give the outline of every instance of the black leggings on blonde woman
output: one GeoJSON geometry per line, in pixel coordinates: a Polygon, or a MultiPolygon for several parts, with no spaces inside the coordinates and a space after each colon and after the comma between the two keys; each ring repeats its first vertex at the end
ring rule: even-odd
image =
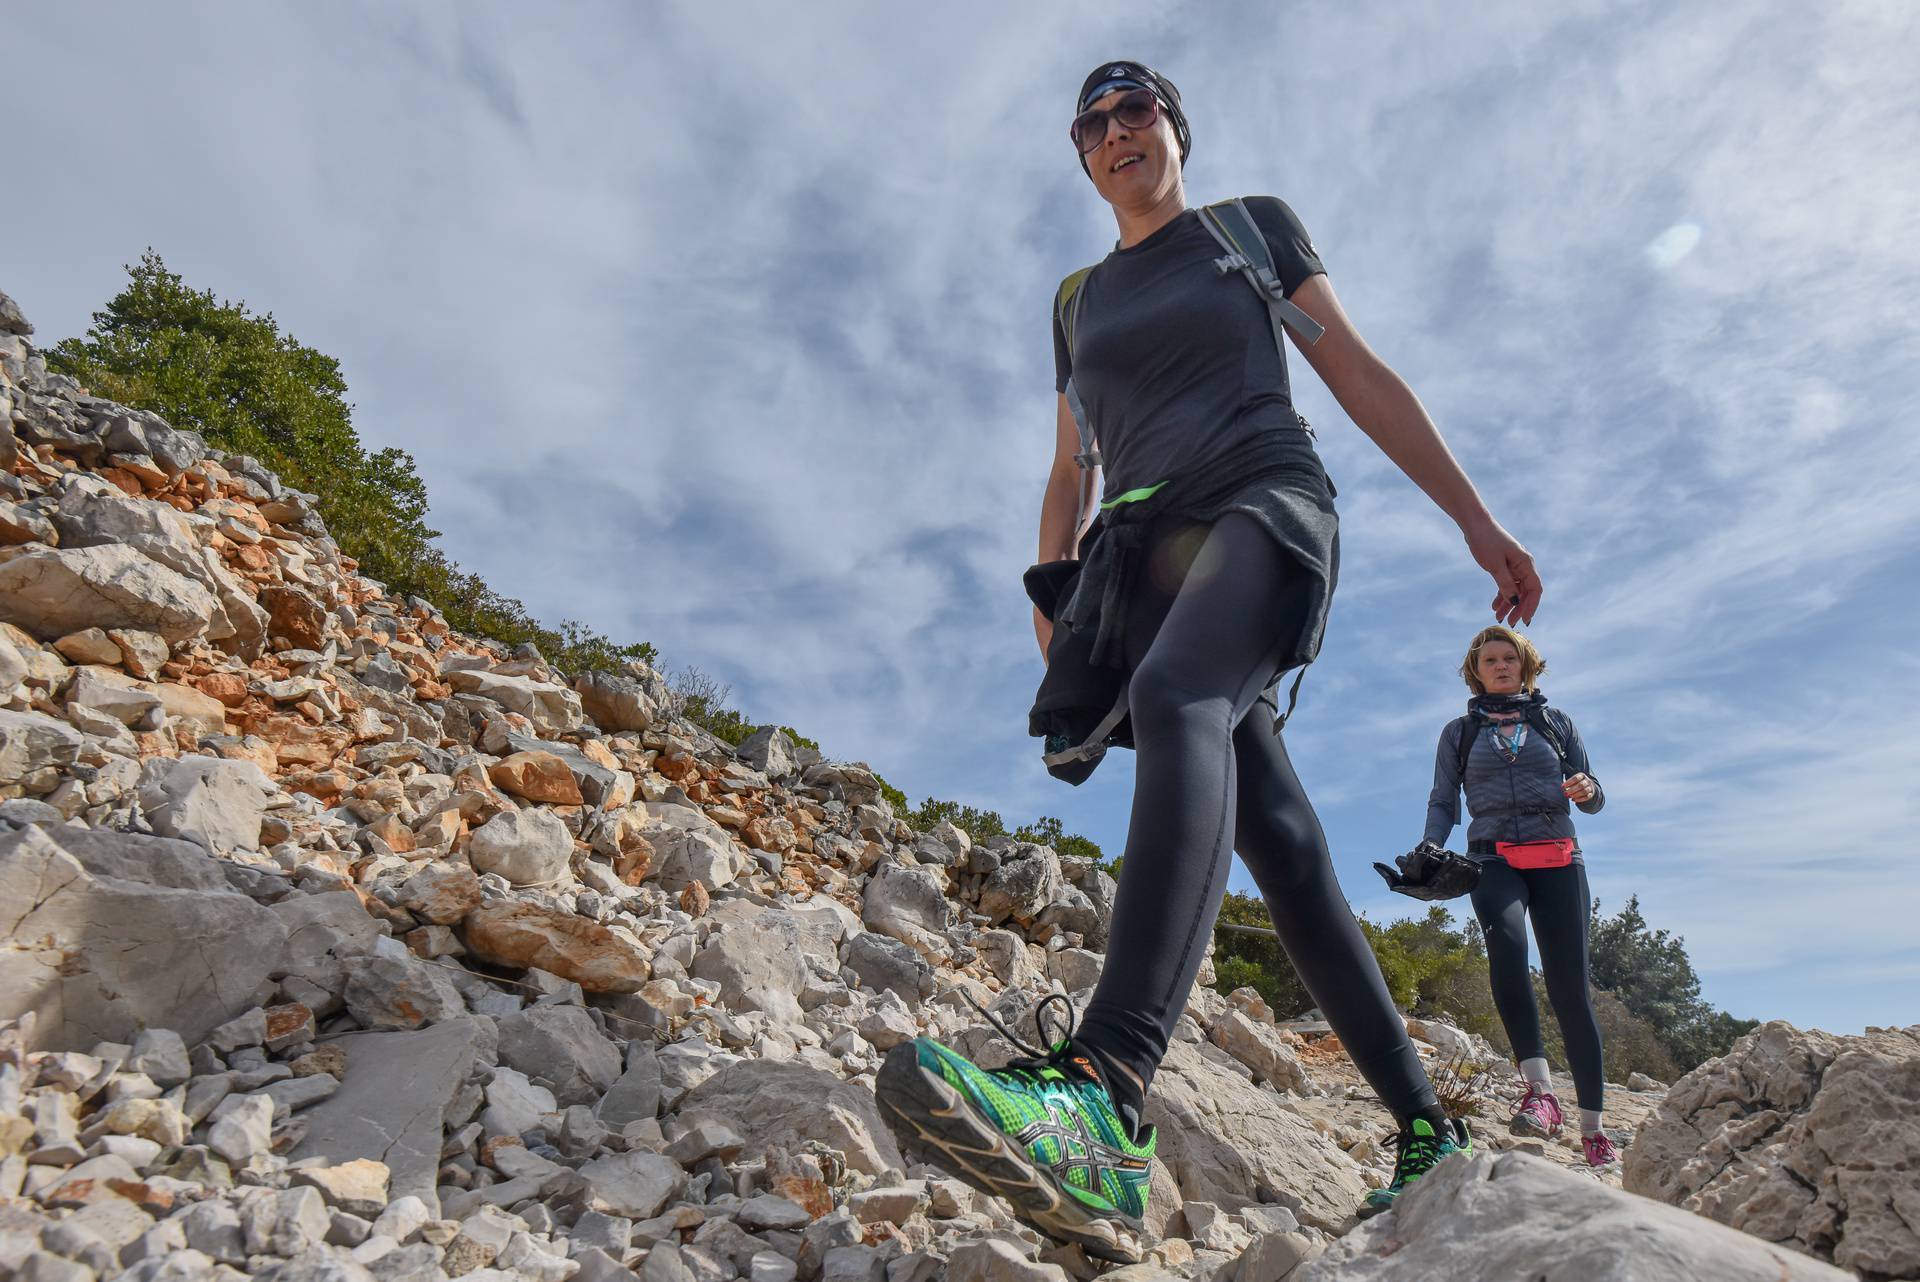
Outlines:
{"type": "Polygon", "coordinates": [[[1529,916],[1540,952],[1541,968],[1548,995],[1563,1037],[1580,1108],[1597,1112],[1603,1109],[1604,1078],[1601,1036],[1589,989],[1589,887],[1582,862],[1558,868],[1516,870],[1498,859],[1483,862],[1480,879],[1471,900],[1486,939],[1493,997],[1517,1061],[1546,1057],[1529,965],[1527,930],[1529,916]]]}
{"type": "Polygon", "coordinates": [[[1265,710],[1252,711],[1280,658],[1298,638],[1309,600],[1307,576],[1270,534],[1250,517],[1230,513],[1210,526],[1189,525],[1158,538],[1132,592],[1127,623],[1131,723],[1137,754],[1135,791],[1105,966],[1077,1040],[1150,1084],[1197,976],[1227,884],[1232,854],[1238,852],[1261,891],[1286,952],[1313,999],[1383,1103],[1401,1119],[1438,1115],[1435,1097],[1367,944],[1337,883],[1321,827],[1265,710]]]}

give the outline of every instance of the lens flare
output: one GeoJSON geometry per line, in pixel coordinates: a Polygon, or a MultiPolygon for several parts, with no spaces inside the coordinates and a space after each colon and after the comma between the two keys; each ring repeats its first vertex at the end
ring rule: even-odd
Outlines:
{"type": "Polygon", "coordinates": [[[1668,228],[1652,240],[1645,248],[1644,253],[1654,266],[1663,270],[1672,268],[1692,253],[1699,243],[1704,230],[1697,222],[1682,221],[1668,228]]]}

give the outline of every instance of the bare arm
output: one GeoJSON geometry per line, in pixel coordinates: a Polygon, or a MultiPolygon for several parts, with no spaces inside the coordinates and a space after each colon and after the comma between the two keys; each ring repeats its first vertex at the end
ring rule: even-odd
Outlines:
{"type": "MultiPolygon", "coordinates": [[[[1064,394],[1057,396],[1055,455],[1048,475],[1040,517],[1037,561],[1041,563],[1077,558],[1080,531],[1076,526],[1080,513],[1083,488],[1091,488],[1093,478],[1090,472],[1080,468],[1075,459],[1079,449],[1078,432],[1064,394]]],[[[1036,607],[1033,612],[1036,637],[1044,659],[1051,639],[1053,623],[1036,607]]]]}
{"type": "Polygon", "coordinates": [[[1057,394],[1055,454],[1048,476],[1041,514],[1037,561],[1041,563],[1077,558],[1077,534],[1075,524],[1079,511],[1079,497],[1083,481],[1082,470],[1074,460],[1079,448],[1077,429],[1064,394],[1057,394]]]}
{"type": "Polygon", "coordinates": [[[1502,622],[1531,621],[1543,590],[1529,554],[1494,518],[1410,387],[1367,345],[1345,313],[1325,275],[1315,275],[1293,293],[1291,300],[1324,326],[1326,333],[1312,346],[1296,344],[1354,423],[1460,528],[1477,563],[1493,577],[1499,589],[1492,607],[1502,622]]]}

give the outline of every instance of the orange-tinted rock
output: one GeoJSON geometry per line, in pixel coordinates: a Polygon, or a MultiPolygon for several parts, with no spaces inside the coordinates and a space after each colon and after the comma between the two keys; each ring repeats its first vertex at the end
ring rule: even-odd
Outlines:
{"type": "Polygon", "coordinates": [[[464,923],[465,941],[472,955],[493,964],[524,968],[538,968],[574,981],[590,992],[636,992],[651,972],[648,959],[638,948],[601,925],[571,913],[555,911],[534,904],[498,901],[475,908],[464,923]]]}
{"type": "Polygon", "coordinates": [[[395,854],[408,854],[416,849],[415,835],[395,813],[388,813],[366,827],[365,832],[377,837],[395,854]]]}
{"type": "Polygon", "coordinates": [[[237,674],[224,672],[215,672],[196,678],[192,683],[200,692],[213,698],[228,708],[236,708],[245,702],[248,690],[247,680],[237,674]]]}
{"type": "Polygon", "coordinates": [[[314,1013],[302,1003],[288,1003],[265,1008],[267,1030],[265,1042],[267,1049],[277,1051],[289,1046],[312,1040],[315,1034],[314,1013]]]}
{"type": "Polygon", "coordinates": [[[613,861],[614,874],[626,885],[640,885],[651,870],[654,852],[651,842],[638,831],[622,831],[617,853],[613,861]]]}
{"type": "Polygon", "coordinates": [[[564,760],[554,753],[534,751],[515,752],[491,766],[488,771],[490,781],[512,795],[532,801],[564,805],[582,805],[584,801],[578,783],[564,760]]]}

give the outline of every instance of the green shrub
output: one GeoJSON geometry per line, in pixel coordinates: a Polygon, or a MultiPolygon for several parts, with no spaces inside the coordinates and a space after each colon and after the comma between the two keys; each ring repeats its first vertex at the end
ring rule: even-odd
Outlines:
{"type": "Polygon", "coordinates": [[[68,338],[47,352],[49,366],[85,384],[94,394],[161,415],[175,428],[199,432],[215,449],[251,455],[293,487],[317,495],[319,513],[342,550],[396,595],[421,597],[439,609],[454,628],[514,645],[531,643],[561,671],[617,670],[629,659],[655,660],[649,643],[618,644],[572,621],[552,630],[533,619],[519,601],[494,592],[484,581],[453,563],[435,544],[439,533],[427,526],[428,494],[409,454],[391,447],[368,452],[353,426],[339,362],[283,334],[272,314],[252,315],[244,303],[216,300],[210,291],[193,291],[150,250],[128,269],[129,284],[93,317],[85,338],[68,338]]]}

